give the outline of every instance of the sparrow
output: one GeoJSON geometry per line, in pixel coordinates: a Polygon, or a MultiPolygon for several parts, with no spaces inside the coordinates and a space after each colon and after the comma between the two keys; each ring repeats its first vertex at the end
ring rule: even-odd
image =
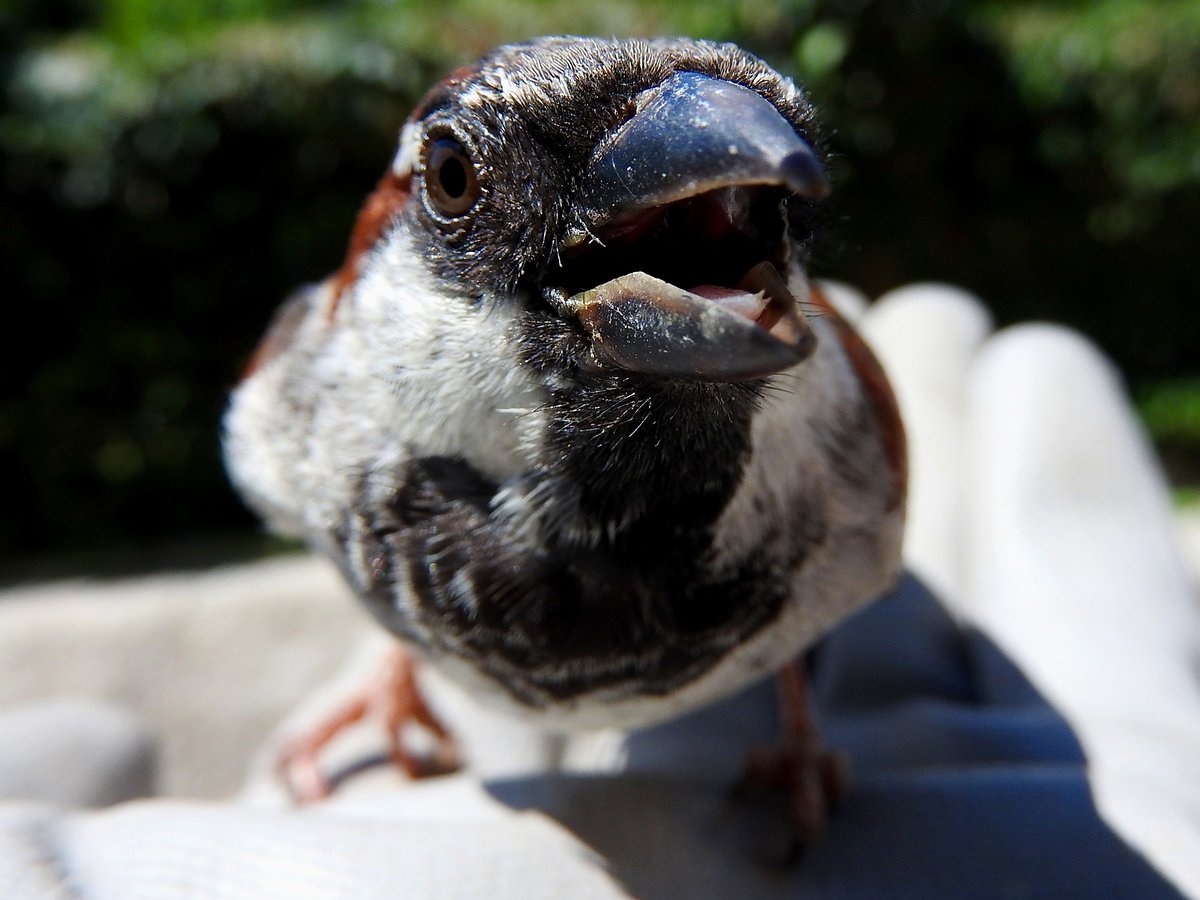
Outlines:
{"type": "MultiPolygon", "coordinates": [[[[537,719],[553,730],[641,726],[681,714],[789,666],[829,628],[893,585],[899,574],[906,480],[904,433],[887,380],[864,343],[804,272],[829,188],[813,106],[794,83],[737,46],[689,39],[629,40],[551,37],[503,47],[450,75],[424,97],[403,127],[394,159],[360,213],[342,269],[284,304],[234,391],[223,423],[226,467],[245,500],[277,531],[302,539],[333,560],[375,617],[406,648],[393,724],[409,717],[446,736],[415,690],[411,665],[432,665],[489,704],[537,719]]],[[[807,746],[808,717],[796,715],[807,746]]]]}

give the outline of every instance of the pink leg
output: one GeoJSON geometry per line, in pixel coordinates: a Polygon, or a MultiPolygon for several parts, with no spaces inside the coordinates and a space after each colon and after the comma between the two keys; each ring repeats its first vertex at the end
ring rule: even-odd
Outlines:
{"type": "Polygon", "coordinates": [[[320,765],[320,754],[334,738],[348,727],[370,715],[380,717],[385,728],[390,760],[412,779],[451,772],[459,767],[458,754],[453,738],[424,700],[415,677],[417,663],[407,651],[398,645],[387,653],[377,672],[341,706],[311,729],[295,737],[285,745],[276,762],[276,768],[299,803],[311,803],[327,798],[333,792],[333,784],[320,765]],[[403,729],[410,721],[419,725],[436,737],[437,743],[433,757],[426,758],[415,755],[403,745],[403,729]]]}

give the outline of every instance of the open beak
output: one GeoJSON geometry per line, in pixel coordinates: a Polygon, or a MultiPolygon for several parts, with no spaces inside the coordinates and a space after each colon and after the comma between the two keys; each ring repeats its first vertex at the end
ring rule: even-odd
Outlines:
{"type": "Polygon", "coordinates": [[[819,157],[772,104],[747,87],[696,73],[679,73],[638,97],[638,109],[599,150],[587,173],[581,196],[581,224],[563,240],[561,278],[547,295],[562,313],[576,317],[590,338],[594,365],[656,375],[730,381],[761,378],[798,364],[814,351],[815,338],[781,272],[787,269],[787,245],[782,204],[790,194],[817,201],[829,192],[819,157]]]}

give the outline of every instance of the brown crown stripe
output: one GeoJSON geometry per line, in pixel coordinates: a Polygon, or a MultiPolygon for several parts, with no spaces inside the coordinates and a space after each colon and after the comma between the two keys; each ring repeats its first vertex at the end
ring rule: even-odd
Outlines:
{"type": "Polygon", "coordinates": [[[333,276],[331,286],[334,298],[328,312],[332,316],[343,293],[359,276],[362,258],[377,244],[391,224],[401,213],[411,193],[411,176],[400,177],[389,169],[368,197],[360,211],[353,230],[346,258],[342,266],[333,276]]]}

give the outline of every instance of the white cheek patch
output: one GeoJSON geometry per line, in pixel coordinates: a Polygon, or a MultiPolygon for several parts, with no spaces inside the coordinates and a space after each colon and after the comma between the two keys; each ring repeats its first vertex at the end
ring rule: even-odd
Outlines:
{"type": "Polygon", "coordinates": [[[413,263],[417,253],[398,235],[365,272],[346,312],[347,324],[362,343],[355,390],[362,392],[366,407],[361,413],[376,423],[379,444],[387,444],[401,455],[462,455],[488,477],[502,482],[528,466],[527,452],[541,417],[528,415],[546,401],[533,376],[517,362],[517,309],[510,304],[496,303],[469,309],[456,298],[443,296],[421,267],[413,263]]]}

